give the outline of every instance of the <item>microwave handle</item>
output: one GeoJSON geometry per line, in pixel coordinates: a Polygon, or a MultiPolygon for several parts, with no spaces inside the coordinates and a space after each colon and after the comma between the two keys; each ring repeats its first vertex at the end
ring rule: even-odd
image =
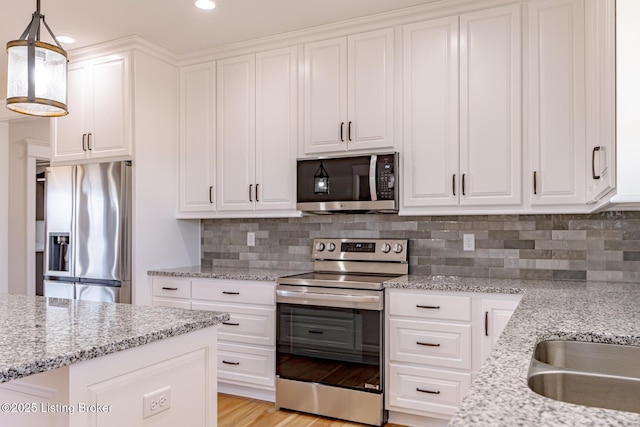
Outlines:
{"type": "Polygon", "coordinates": [[[371,201],[377,201],[377,178],[376,173],[377,159],[377,155],[372,155],[370,160],[369,177],[369,182],[371,201]]]}

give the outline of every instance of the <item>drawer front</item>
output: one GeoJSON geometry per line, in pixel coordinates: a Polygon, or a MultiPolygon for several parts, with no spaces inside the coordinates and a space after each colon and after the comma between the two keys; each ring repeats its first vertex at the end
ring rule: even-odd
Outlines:
{"type": "Polygon", "coordinates": [[[197,301],[192,301],[192,309],[226,312],[230,313],[230,319],[218,326],[218,339],[221,341],[228,341],[241,343],[271,346],[275,346],[275,308],[253,307],[246,307],[227,304],[213,303],[197,301]]]}
{"type": "Polygon", "coordinates": [[[389,404],[392,406],[420,411],[433,412],[445,415],[453,415],[459,406],[462,398],[466,393],[471,383],[471,374],[443,371],[435,369],[417,368],[390,364],[389,404]]]}
{"type": "Polygon", "coordinates": [[[270,350],[261,348],[240,346],[223,343],[219,343],[217,360],[218,378],[220,382],[241,383],[263,386],[271,388],[275,388],[275,349],[270,350]]]}
{"type": "Polygon", "coordinates": [[[177,308],[190,309],[191,307],[191,302],[190,300],[171,298],[164,298],[161,297],[153,299],[153,306],[160,306],[177,308]]]}
{"type": "Polygon", "coordinates": [[[389,293],[389,309],[390,315],[417,317],[426,319],[441,320],[471,321],[471,298],[464,296],[453,296],[434,294],[427,292],[400,292],[391,290],[389,293]]]}
{"type": "Polygon", "coordinates": [[[425,364],[444,367],[467,369],[471,369],[471,325],[462,325],[438,323],[408,320],[390,319],[389,323],[390,359],[396,361],[425,364]]]}
{"type": "Polygon", "coordinates": [[[192,280],[192,298],[194,299],[241,304],[257,304],[275,306],[275,282],[255,282],[239,280],[192,280]]]}
{"type": "Polygon", "coordinates": [[[188,299],[191,298],[191,288],[189,279],[177,279],[157,278],[153,278],[153,295],[161,297],[178,298],[188,299]]]}

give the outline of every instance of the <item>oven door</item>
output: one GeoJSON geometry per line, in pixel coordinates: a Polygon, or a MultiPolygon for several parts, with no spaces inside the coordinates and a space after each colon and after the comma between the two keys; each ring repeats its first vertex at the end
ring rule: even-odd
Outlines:
{"type": "Polygon", "coordinates": [[[383,291],[369,291],[312,287],[278,285],[276,290],[277,300],[277,360],[276,371],[278,378],[319,384],[375,393],[382,393],[383,339],[383,291]]]}

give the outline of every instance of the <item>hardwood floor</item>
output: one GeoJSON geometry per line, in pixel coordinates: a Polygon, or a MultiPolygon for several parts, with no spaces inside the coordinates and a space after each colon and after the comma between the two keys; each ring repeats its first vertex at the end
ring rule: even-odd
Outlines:
{"type": "MultiPolygon", "coordinates": [[[[284,410],[276,410],[273,403],[218,393],[218,427],[330,427],[362,427],[362,424],[326,418],[284,410]]],[[[386,427],[403,427],[398,425],[386,424],[386,427]]]]}

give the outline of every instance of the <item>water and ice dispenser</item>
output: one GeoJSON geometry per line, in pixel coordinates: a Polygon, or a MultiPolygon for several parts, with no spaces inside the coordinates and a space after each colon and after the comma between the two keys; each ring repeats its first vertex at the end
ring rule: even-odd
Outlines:
{"type": "Polygon", "coordinates": [[[51,272],[57,271],[58,272],[69,272],[70,248],[69,250],[70,237],[69,233],[49,233],[48,238],[49,242],[48,265],[48,271],[51,272]]]}

